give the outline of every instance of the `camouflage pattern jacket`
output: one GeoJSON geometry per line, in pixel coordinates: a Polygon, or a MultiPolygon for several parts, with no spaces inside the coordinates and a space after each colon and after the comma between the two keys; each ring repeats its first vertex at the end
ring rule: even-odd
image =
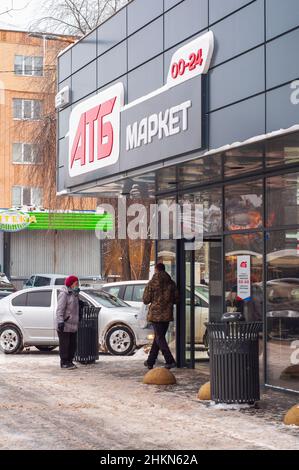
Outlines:
{"type": "Polygon", "coordinates": [[[143,301],[145,305],[150,305],[147,318],[149,322],[168,322],[173,321],[173,308],[174,304],[178,303],[178,293],[176,285],[169,275],[165,272],[155,273],[152,279],[148,284],[145,289],[143,297],[143,301]]]}

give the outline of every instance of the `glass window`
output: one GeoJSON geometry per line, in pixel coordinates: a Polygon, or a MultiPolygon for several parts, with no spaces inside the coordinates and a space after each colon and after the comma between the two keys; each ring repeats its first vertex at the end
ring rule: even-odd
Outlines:
{"type": "Polygon", "coordinates": [[[27,281],[25,284],[25,285],[29,287],[29,286],[33,286],[34,284],[34,282],[35,276],[31,276],[27,281]]]}
{"type": "Polygon", "coordinates": [[[24,187],[22,193],[23,191],[23,198],[22,205],[31,205],[31,188],[28,188],[24,187]]]}
{"type": "Polygon", "coordinates": [[[178,178],[179,188],[183,188],[189,186],[201,183],[206,183],[214,181],[221,178],[222,172],[222,160],[221,155],[217,154],[218,155],[212,155],[201,157],[195,160],[182,164],[178,169],[178,178]]]}
{"type": "Polygon", "coordinates": [[[132,300],[135,302],[143,302],[143,295],[145,287],[144,283],[143,285],[140,285],[134,286],[133,295],[132,300]]]}
{"type": "Polygon", "coordinates": [[[128,305],[120,299],[116,297],[102,291],[88,290],[87,292],[89,296],[96,300],[96,302],[104,307],[110,308],[121,307],[127,307],[128,305]]]}
{"type": "Polygon", "coordinates": [[[32,117],[32,100],[24,100],[23,103],[23,109],[24,107],[23,115],[23,119],[31,119],[32,117]]]}
{"type": "Polygon", "coordinates": [[[255,229],[263,226],[263,185],[262,181],[251,181],[253,182],[244,183],[225,187],[225,222],[226,230],[230,231],[255,229]]]}
{"type": "Polygon", "coordinates": [[[20,143],[14,143],[13,146],[13,162],[16,163],[22,163],[23,161],[23,145],[20,143]]]}
{"type": "Polygon", "coordinates": [[[42,102],[39,100],[31,100],[17,99],[13,99],[13,115],[14,119],[31,120],[36,120],[41,118],[42,112],[42,102]]]}
{"type": "Polygon", "coordinates": [[[20,187],[13,187],[12,190],[12,205],[15,206],[21,206],[22,204],[22,188],[20,187]]]}
{"type": "Polygon", "coordinates": [[[13,99],[13,115],[14,119],[22,119],[23,117],[23,100],[19,99],[13,99]]]}
{"type": "Polygon", "coordinates": [[[266,144],[266,159],[267,165],[271,167],[284,165],[295,164],[299,162],[299,133],[297,132],[281,137],[269,140],[266,144]]]}
{"type": "Polygon", "coordinates": [[[12,305],[15,306],[21,307],[22,306],[26,306],[27,302],[27,293],[22,293],[24,294],[19,295],[13,299],[12,300],[12,305]]]}
{"type": "Polygon", "coordinates": [[[50,278],[42,276],[36,276],[34,284],[35,287],[39,287],[48,286],[50,285],[50,278]]]}
{"type": "Polygon", "coordinates": [[[243,314],[248,321],[262,321],[263,317],[263,234],[259,232],[255,232],[250,234],[238,234],[225,237],[225,303],[226,311],[237,311],[243,314]]]}
{"type": "Polygon", "coordinates": [[[242,173],[260,170],[263,168],[264,154],[264,143],[256,143],[258,144],[251,145],[230,150],[224,153],[224,165],[225,177],[239,176],[242,173]]]}
{"type": "Polygon", "coordinates": [[[27,298],[27,306],[30,307],[51,307],[51,305],[52,291],[48,290],[47,291],[29,292],[28,291],[27,298]]]}
{"type": "Polygon", "coordinates": [[[126,286],[124,294],[124,300],[127,301],[132,301],[133,291],[133,285],[130,285],[126,286]]]}
{"type": "MultiPolygon", "coordinates": [[[[184,195],[180,202],[182,204],[191,204],[192,210],[192,218],[195,218],[194,214],[195,208],[195,204],[202,206],[203,216],[203,230],[204,234],[217,234],[222,232],[222,192],[221,188],[214,188],[216,189],[203,191],[192,194],[184,195]]],[[[184,225],[186,222],[184,220],[184,225]]]]}
{"type": "Polygon", "coordinates": [[[16,75],[35,76],[42,76],[43,74],[43,57],[35,56],[26,56],[16,55],[15,58],[15,65],[14,69],[16,75]]]}
{"type": "Polygon", "coordinates": [[[55,285],[64,285],[65,281],[65,278],[57,278],[55,281],[55,285]]]}
{"type": "Polygon", "coordinates": [[[299,254],[298,245],[299,247],[299,227],[297,231],[275,231],[268,233],[267,240],[267,348],[267,382],[272,385],[299,391],[299,378],[295,371],[298,370],[299,346],[299,254]]]}
{"type": "Polygon", "coordinates": [[[267,179],[267,227],[273,227],[287,225],[294,225],[299,224],[299,172],[267,179]]]}
{"type": "Polygon", "coordinates": [[[114,296],[119,297],[120,289],[120,287],[118,286],[113,286],[115,287],[105,288],[104,289],[105,291],[114,296]]]}

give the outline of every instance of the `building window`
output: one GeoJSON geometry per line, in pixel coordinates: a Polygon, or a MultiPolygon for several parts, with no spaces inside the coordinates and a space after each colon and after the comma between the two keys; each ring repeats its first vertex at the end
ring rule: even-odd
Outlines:
{"type": "Polygon", "coordinates": [[[15,72],[16,75],[27,76],[43,76],[43,57],[33,56],[28,56],[16,55],[15,58],[15,64],[14,68],[15,72]]]}
{"type": "Polygon", "coordinates": [[[36,145],[32,144],[22,143],[14,143],[13,146],[13,163],[30,164],[36,164],[40,163],[40,160],[36,145]]]}
{"type": "Polygon", "coordinates": [[[225,187],[225,215],[226,223],[225,221],[226,230],[231,231],[244,230],[248,230],[260,228],[263,226],[263,185],[262,181],[253,181],[255,182],[244,183],[225,187]]]}
{"type": "Polygon", "coordinates": [[[37,120],[41,118],[42,112],[42,101],[38,100],[15,99],[13,99],[13,118],[23,120],[37,120]]]}
{"type": "Polygon", "coordinates": [[[12,206],[42,206],[42,188],[36,188],[17,186],[12,187],[12,206]]]}
{"type": "Polygon", "coordinates": [[[278,227],[290,225],[299,225],[299,173],[292,173],[281,176],[279,175],[267,179],[267,225],[269,228],[274,227],[278,227]]]}

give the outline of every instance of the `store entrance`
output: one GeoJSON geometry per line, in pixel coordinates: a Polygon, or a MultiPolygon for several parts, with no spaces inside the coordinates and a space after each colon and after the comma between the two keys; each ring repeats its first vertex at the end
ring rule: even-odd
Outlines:
{"type": "Polygon", "coordinates": [[[182,251],[182,277],[184,278],[182,284],[182,302],[181,309],[184,317],[181,339],[182,343],[182,359],[185,367],[195,368],[202,360],[208,360],[208,339],[205,323],[211,319],[215,320],[219,319],[222,313],[223,300],[222,297],[222,241],[217,239],[204,240],[202,247],[198,249],[193,249],[191,243],[183,242],[182,251]]]}

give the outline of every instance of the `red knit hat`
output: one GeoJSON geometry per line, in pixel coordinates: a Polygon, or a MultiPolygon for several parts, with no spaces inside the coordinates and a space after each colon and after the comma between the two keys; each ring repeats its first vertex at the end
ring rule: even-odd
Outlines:
{"type": "Polygon", "coordinates": [[[67,287],[71,287],[74,283],[79,281],[78,277],[77,277],[73,275],[70,276],[65,279],[65,284],[67,287]]]}

